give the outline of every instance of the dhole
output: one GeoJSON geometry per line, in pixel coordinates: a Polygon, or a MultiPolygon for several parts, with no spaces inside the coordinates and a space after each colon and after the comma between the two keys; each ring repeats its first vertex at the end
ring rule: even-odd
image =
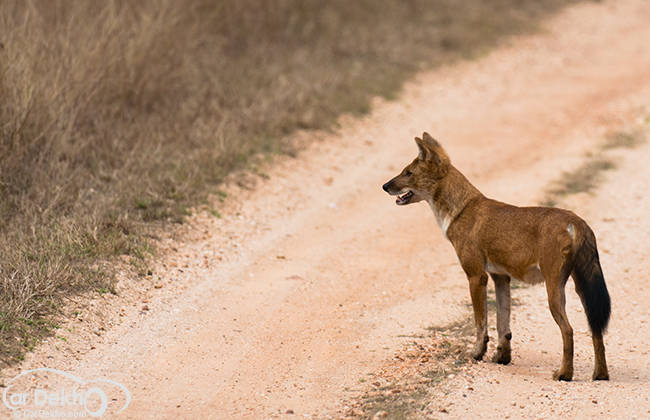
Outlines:
{"type": "Polygon", "coordinates": [[[477,333],[472,357],[480,361],[486,351],[488,343],[486,289],[489,274],[495,283],[497,314],[498,346],[492,361],[506,365],[511,361],[510,300],[510,278],[532,283],[545,282],[550,312],[561,330],[563,342],[563,355],[560,368],[553,375],[554,379],[569,381],[573,378],[573,332],[565,311],[565,285],[570,274],[584,307],[592,334],[595,357],[594,380],[609,380],[603,337],[610,315],[610,299],[601,268],[594,234],[586,222],[570,211],[543,207],[518,207],[487,198],[464,177],[451,163],[447,154],[439,143],[425,132],[421,138],[415,138],[420,154],[395,177],[382,186],[391,195],[397,195],[397,205],[405,205],[421,201],[428,202],[444,235],[452,244],[468,279],[477,333]]]}

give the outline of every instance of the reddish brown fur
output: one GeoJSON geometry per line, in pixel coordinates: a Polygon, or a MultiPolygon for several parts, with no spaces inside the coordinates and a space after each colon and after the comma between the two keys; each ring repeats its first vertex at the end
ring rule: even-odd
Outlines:
{"type": "Polygon", "coordinates": [[[565,312],[565,283],[571,274],[587,313],[592,332],[596,359],[593,379],[609,379],[602,336],[609,318],[610,302],[599,262],[594,235],[586,222],[570,211],[543,207],[517,207],[487,198],[477,189],[451,164],[448,156],[440,144],[425,132],[421,138],[415,138],[420,155],[398,175],[384,185],[384,190],[393,195],[405,194],[396,203],[403,205],[424,200],[429,203],[445,235],[453,245],[463,269],[468,277],[477,331],[477,339],[472,355],[477,360],[483,357],[488,343],[486,292],[488,272],[494,281],[497,298],[497,325],[499,341],[493,360],[507,365],[511,358],[509,318],[510,308],[510,279],[515,278],[529,282],[546,282],[549,308],[562,333],[563,343],[563,355],[561,367],[554,375],[554,379],[571,380],[573,375],[573,332],[565,312]]]}

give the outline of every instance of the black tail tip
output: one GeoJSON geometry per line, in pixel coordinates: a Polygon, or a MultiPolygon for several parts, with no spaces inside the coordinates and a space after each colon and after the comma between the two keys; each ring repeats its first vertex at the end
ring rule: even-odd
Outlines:
{"type": "Polygon", "coordinates": [[[597,335],[601,335],[605,333],[608,325],[611,314],[611,304],[610,297],[603,282],[601,287],[590,291],[589,295],[585,297],[588,303],[585,307],[590,328],[592,332],[597,335]]]}

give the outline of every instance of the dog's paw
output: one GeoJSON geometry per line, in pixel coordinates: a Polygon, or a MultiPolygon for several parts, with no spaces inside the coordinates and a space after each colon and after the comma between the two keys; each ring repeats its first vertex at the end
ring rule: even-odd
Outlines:
{"type": "Polygon", "coordinates": [[[593,375],[592,376],[592,380],[596,381],[599,380],[609,380],[609,376],[607,370],[603,371],[605,372],[600,372],[594,371],[593,375]]]}
{"type": "Polygon", "coordinates": [[[474,348],[470,354],[472,358],[478,361],[482,360],[483,357],[486,352],[488,346],[484,343],[478,343],[474,348]]]}
{"type": "Polygon", "coordinates": [[[563,381],[570,381],[572,380],[573,372],[564,372],[560,370],[556,370],[553,374],[553,378],[554,380],[563,381]]]}
{"type": "Polygon", "coordinates": [[[494,354],[492,358],[492,362],[505,365],[509,364],[511,360],[511,350],[508,346],[508,348],[497,347],[497,351],[494,354]]]}

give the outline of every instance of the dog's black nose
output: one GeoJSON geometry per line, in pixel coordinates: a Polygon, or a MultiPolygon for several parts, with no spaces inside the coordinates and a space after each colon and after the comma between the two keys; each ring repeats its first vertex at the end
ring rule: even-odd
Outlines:
{"type": "Polygon", "coordinates": [[[385,192],[389,192],[389,187],[390,181],[386,183],[382,187],[385,192]]]}

